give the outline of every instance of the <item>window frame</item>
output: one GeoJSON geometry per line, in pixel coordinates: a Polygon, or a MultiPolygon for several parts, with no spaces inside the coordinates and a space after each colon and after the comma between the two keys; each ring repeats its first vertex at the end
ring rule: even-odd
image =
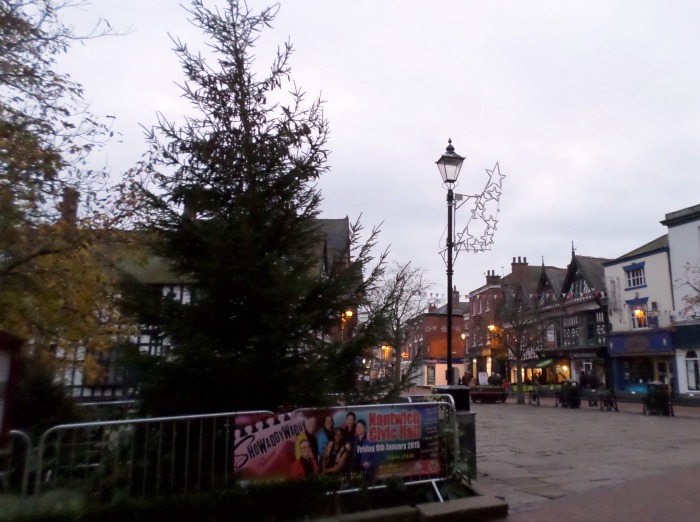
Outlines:
{"type": "Polygon", "coordinates": [[[694,350],[686,352],[685,360],[686,366],[686,374],[688,391],[700,391],[700,360],[697,354],[694,350]],[[693,385],[691,388],[691,374],[692,376],[693,385]]]}
{"type": "Polygon", "coordinates": [[[645,287],[646,285],[645,262],[640,262],[638,263],[634,263],[622,267],[625,273],[626,289],[631,289],[645,287]]]}
{"type": "Polygon", "coordinates": [[[639,305],[635,305],[630,307],[630,314],[632,329],[645,329],[649,328],[649,323],[648,310],[646,304],[639,305]]]}
{"type": "Polygon", "coordinates": [[[429,385],[435,385],[436,367],[435,365],[427,365],[426,368],[426,384],[429,385]]]}

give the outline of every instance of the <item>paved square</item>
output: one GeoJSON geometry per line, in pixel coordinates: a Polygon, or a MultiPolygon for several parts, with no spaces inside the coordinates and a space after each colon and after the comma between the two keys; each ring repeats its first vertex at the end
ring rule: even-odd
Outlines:
{"type": "Polygon", "coordinates": [[[512,512],[530,508],[537,503],[604,486],[618,484],[700,463],[700,408],[676,408],[676,417],[666,417],[642,415],[642,404],[620,404],[620,412],[607,412],[582,404],[581,409],[554,408],[554,399],[544,399],[541,406],[517,405],[512,397],[504,404],[471,403],[471,411],[476,413],[477,484],[507,501],[512,512]]]}

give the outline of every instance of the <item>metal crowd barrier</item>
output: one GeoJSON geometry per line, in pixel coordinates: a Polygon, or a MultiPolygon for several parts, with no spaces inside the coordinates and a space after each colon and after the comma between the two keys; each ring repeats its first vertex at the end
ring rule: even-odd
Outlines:
{"type": "MultiPolygon", "coordinates": [[[[443,500],[437,484],[450,478],[450,471],[460,458],[459,438],[458,437],[459,429],[454,399],[450,394],[435,394],[431,395],[419,395],[403,396],[406,401],[414,405],[426,404],[431,405],[438,401],[439,413],[439,423],[443,424],[437,436],[442,439],[440,443],[445,449],[444,455],[445,459],[441,466],[442,473],[440,477],[428,476],[417,476],[404,481],[405,485],[431,484],[439,502],[443,500]]],[[[351,411],[359,417],[362,411],[375,409],[379,406],[386,408],[400,408],[407,403],[400,403],[344,406],[343,410],[351,411]]],[[[365,489],[381,489],[387,487],[382,481],[377,481],[368,486],[358,487],[354,484],[343,487],[335,493],[341,494],[352,493],[365,489]]],[[[301,408],[300,412],[307,411],[301,408]]]]}
{"type": "Polygon", "coordinates": [[[87,487],[106,497],[118,492],[128,496],[144,496],[178,494],[227,486],[232,479],[231,465],[235,432],[235,418],[242,415],[273,414],[268,411],[255,411],[105,421],[58,425],[49,429],[42,435],[38,447],[34,493],[57,488],[87,487]]]}
{"type": "MultiPolygon", "coordinates": [[[[276,416],[271,411],[255,411],[91,422],[58,425],[44,432],[35,451],[28,446],[27,461],[24,466],[23,493],[37,494],[53,489],[83,489],[106,501],[119,496],[145,497],[181,494],[224,488],[234,483],[233,466],[235,440],[242,434],[236,432],[236,417],[276,416]]],[[[414,476],[406,484],[431,483],[438,494],[436,482],[446,480],[460,456],[457,415],[452,397],[448,395],[408,397],[408,401],[414,404],[439,402],[438,441],[442,463],[440,476],[414,476]]],[[[376,409],[378,405],[354,405],[344,408],[361,414],[365,410],[376,409]]],[[[380,406],[386,408],[406,406],[404,402],[380,406]]],[[[384,487],[380,482],[374,487],[384,487]]]]}
{"type": "Polygon", "coordinates": [[[443,475],[438,478],[408,480],[405,484],[412,485],[422,484],[427,482],[431,483],[437,498],[441,503],[443,500],[442,495],[436,483],[449,479],[451,475],[451,470],[455,468],[460,459],[459,431],[459,427],[454,397],[448,394],[434,394],[430,395],[409,395],[404,397],[409,403],[415,404],[439,402],[440,422],[444,423],[445,427],[441,431],[439,436],[443,438],[443,443],[446,449],[445,460],[443,464],[443,475]],[[451,437],[451,441],[447,439],[451,437]],[[444,429],[447,427],[451,429],[444,429]]]}
{"type": "Polygon", "coordinates": [[[29,476],[32,463],[32,446],[30,438],[25,432],[17,430],[10,430],[9,434],[10,438],[9,444],[5,447],[0,449],[0,491],[5,492],[17,492],[24,496],[28,493],[29,476]]]}

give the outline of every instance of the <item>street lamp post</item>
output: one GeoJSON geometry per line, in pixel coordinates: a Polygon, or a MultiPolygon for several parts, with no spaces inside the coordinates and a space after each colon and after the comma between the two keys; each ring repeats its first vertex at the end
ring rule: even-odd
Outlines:
{"type": "Polygon", "coordinates": [[[453,226],[454,204],[454,196],[453,189],[456,183],[465,157],[458,155],[452,145],[450,138],[445,152],[436,163],[443,179],[443,184],[447,186],[447,235],[446,244],[447,266],[447,375],[447,385],[453,385],[452,356],[452,321],[453,305],[452,294],[453,258],[454,236],[453,226]]]}

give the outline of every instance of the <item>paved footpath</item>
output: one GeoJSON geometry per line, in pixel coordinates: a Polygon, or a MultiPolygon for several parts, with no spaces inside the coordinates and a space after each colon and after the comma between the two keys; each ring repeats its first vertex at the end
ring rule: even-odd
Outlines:
{"type": "Polygon", "coordinates": [[[476,413],[477,463],[477,486],[489,494],[504,498],[509,505],[508,522],[587,521],[693,521],[700,520],[700,408],[675,408],[675,417],[641,415],[642,404],[620,404],[620,412],[602,412],[583,403],[580,409],[554,408],[554,399],[543,399],[541,406],[519,405],[511,397],[506,404],[471,404],[472,411],[476,413]]]}

